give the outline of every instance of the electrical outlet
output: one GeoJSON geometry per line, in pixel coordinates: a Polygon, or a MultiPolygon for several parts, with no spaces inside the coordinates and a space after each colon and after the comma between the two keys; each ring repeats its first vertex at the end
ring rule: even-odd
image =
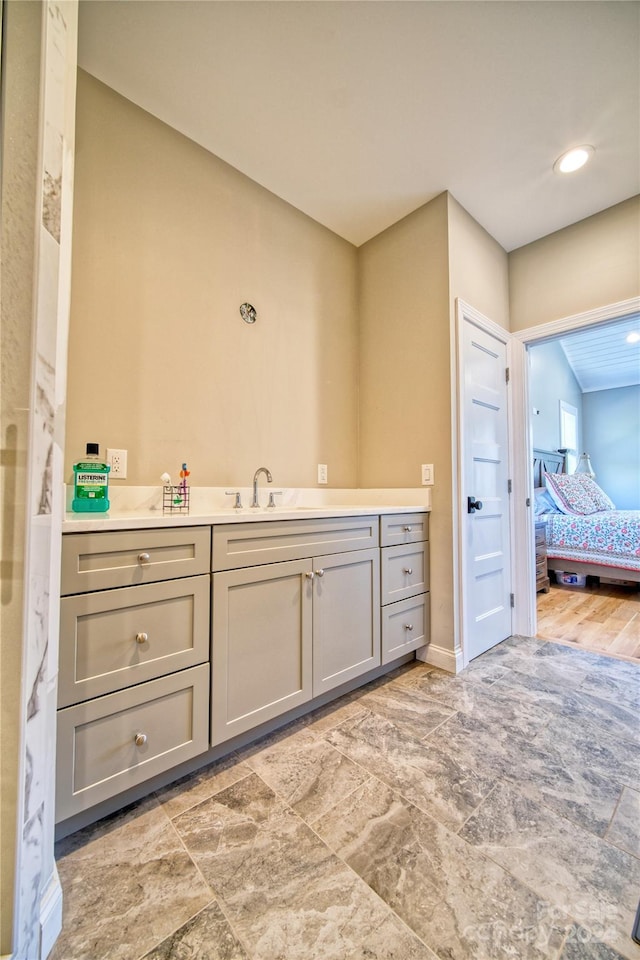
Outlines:
{"type": "Polygon", "coordinates": [[[422,481],[422,485],[434,485],[434,469],[433,464],[422,464],[421,471],[422,481]]]}
{"type": "Polygon", "coordinates": [[[121,449],[110,449],[108,448],[106,452],[107,462],[111,468],[109,475],[111,479],[126,479],[127,475],[127,450],[121,449]]]}
{"type": "Polygon", "coordinates": [[[318,464],[318,469],[317,480],[318,484],[328,484],[328,468],[326,464],[318,464]]]}

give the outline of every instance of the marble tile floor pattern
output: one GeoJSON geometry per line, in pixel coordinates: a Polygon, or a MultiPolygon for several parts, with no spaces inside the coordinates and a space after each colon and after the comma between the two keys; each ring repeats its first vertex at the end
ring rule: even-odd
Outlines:
{"type": "Polygon", "coordinates": [[[59,842],[56,852],[64,896],[63,930],[50,960],[438,960],[637,960],[640,948],[629,938],[640,891],[640,666],[532,638],[514,637],[488,652],[455,677],[416,661],[126,809],[59,842]]]}

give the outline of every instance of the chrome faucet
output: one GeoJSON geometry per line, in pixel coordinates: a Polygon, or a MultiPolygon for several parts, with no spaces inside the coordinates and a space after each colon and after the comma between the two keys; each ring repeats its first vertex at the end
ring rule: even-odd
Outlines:
{"type": "Polygon", "coordinates": [[[265,467],[259,467],[256,471],[253,478],[253,497],[251,505],[252,508],[259,508],[258,495],[258,478],[261,473],[265,474],[268,483],[271,483],[273,478],[270,471],[265,467]]]}

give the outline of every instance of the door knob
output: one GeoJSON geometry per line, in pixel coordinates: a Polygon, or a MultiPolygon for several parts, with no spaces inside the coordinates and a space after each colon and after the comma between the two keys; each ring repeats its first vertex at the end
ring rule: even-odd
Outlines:
{"type": "Polygon", "coordinates": [[[468,496],[468,513],[472,514],[478,511],[482,510],[483,505],[481,501],[476,500],[474,496],[468,496]]]}

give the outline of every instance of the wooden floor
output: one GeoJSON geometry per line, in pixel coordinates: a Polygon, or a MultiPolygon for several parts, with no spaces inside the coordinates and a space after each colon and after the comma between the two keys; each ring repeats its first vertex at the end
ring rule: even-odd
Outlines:
{"type": "Polygon", "coordinates": [[[538,638],[560,641],[580,648],[640,662],[640,591],[634,588],[609,585],[575,587],[552,584],[548,594],[541,593],[537,594],[538,638]]]}

